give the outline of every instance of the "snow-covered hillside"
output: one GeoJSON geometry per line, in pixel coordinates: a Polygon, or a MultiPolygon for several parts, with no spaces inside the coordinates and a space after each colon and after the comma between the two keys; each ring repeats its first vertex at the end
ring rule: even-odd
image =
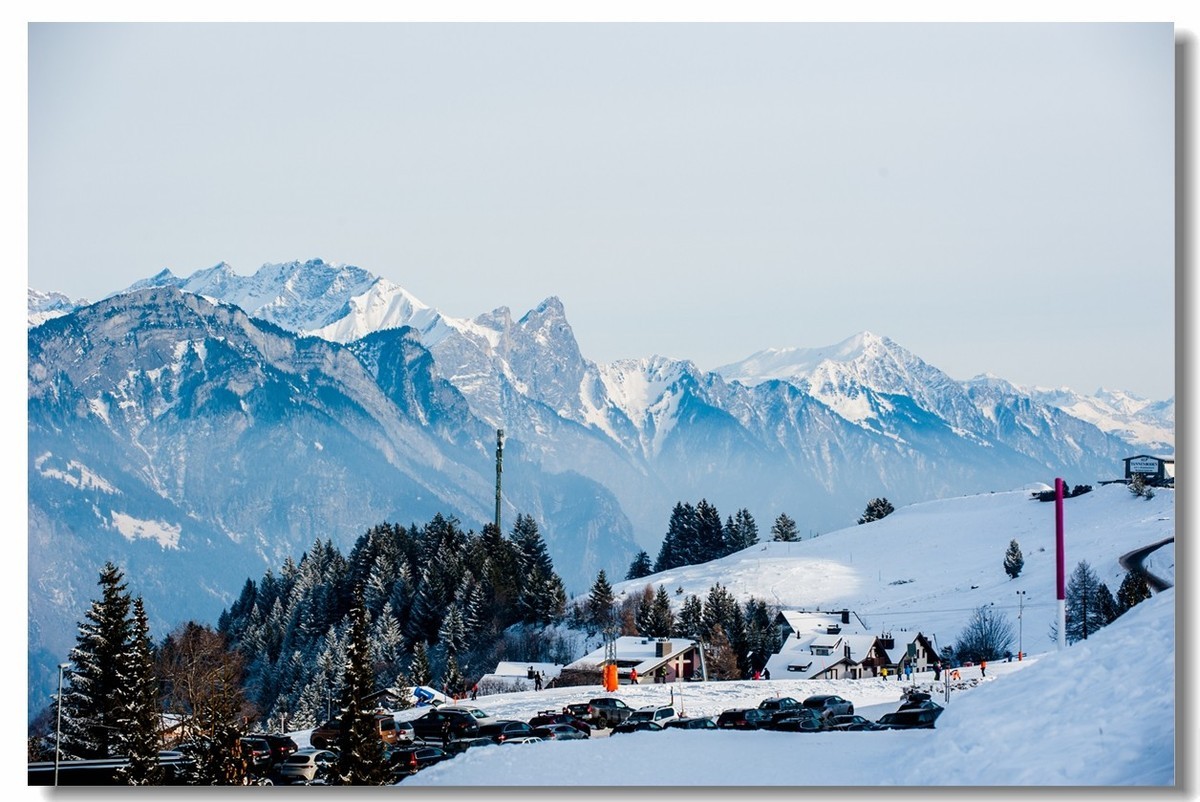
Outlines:
{"type": "MultiPolygon", "coordinates": [[[[1027,653],[1048,648],[1050,627],[1057,620],[1055,504],[1031,499],[1032,491],[1047,488],[1040,484],[1019,490],[934,501],[902,507],[884,519],[792,543],[764,542],[710,563],[684,567],[613,585],[616,594],[638,593],[647,585],[664,585],[678,604],[692,593],[703,599],[714,584],[720,583],[743,602],[753,596],[770,604],[797,609],[852,610],[874,633],[916,631],[935,637],[939,648],[954,641],[976,607],[989,606],[1006,612],[1027,653]],[[1004,553],[1014,539],[1024,553],[1024,570],[1015,580],[1008,577],[1003,568],[1004,553]],[[1022,610],[1017,591],[1025,591],[1022,610]]],[[[1151,499],[1133,496],[1123,484],[1112,484],[1064,501],[1065,564],[1067,576],[1084,559],[1115,594],[1125,573],[1117,559],[1125,553],[1175,535],[1174,490],[1161,490],[1151,499]]],[[[1174,582],[1174,548],[1168,545],[1154,553],[1147,564],[1162,578],[1174,582]]]]}
{"type": "MultiPolygon", "coordinates": [[[[690,798],[698,786],[777,786],[781,787],[926,786],[1013,787],[1050,786],[1173,786],[1177,781],[1175,754],[1175,593],[1172,589],[1141,603],[1091,638],[1060,650],[1043,651],[1027,661],[989,665],[985,679],[974,669],[964,669],[964,679],[980,680],[971,687],[935,697],[946,709],[932,730],[803,733],[669,731],[474,749],[402,781],[404,786],[551,786],[572,787],[639,786],[656,790],[637,799],[690,798]]],[[[854,702],[857,712],[873,720],[899,706],[901,683],[872,679],[811,682],[782,680],[622,686],[617,694],[633,705],[672,703],[689,715],[713,715],[726,708],[752,706],[768,696],[837,693],[854,702]]],[[[541,710],[600,695],[599,688],[563,688],[479,698],[476,704],[496,716],[526,720],[541,710]]]]}

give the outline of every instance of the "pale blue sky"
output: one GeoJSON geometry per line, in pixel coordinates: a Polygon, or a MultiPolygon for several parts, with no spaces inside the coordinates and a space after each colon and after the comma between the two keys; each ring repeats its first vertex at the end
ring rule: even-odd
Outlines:
{"type": "Polygon", "coordinates": [[[314,258],[349,263],[390,278],[451,316],[470,317],[505,304],[518,315],[550,295],[561,297],[585,355],[598,361],[660,353],[712,368],[767,347],[828,345],[864,329],[888,336],[958,379],[988,371],[1025,385],[1122,388],[1157,399],[1174,394],[1174,44],[1171,24],[479,24],[54,24],[29,26],[29,285],[94,300],[165,267],[184,275],[224,260],[246,275],[265,263],[314,258]]]}

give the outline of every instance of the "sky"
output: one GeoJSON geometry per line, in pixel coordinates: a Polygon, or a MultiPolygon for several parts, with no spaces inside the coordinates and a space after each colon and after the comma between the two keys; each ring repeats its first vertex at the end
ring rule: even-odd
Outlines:
{"type": "Polygon", "coordinates": [[[770,347],[830,345],[864,329],[890,337],[957,379],[989,372],[1023,385],[1124,389],[1157,400],[1175,394],[1174,43],[1171,24],[670,22],[458,23],[39,23],[28,32],[28,285],[94,300],[165,268],[183,276],[225,260],[244,275],[267,263],[317,258],[361,267],[395,282],[450,316],[471,317],[503,305],[521,314],[552,294],[561,298],[584,355],[599,362],[660,354],[712,369],[770,347]]]}

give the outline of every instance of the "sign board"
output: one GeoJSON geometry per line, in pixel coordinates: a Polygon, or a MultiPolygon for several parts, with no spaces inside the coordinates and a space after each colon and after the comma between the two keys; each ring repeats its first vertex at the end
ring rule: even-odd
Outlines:
{"type": "Polygon", "coordinates": [[[910,659],[916,659],[916,643],[912,642],[907,645],[907,654],[910,659]]]}
{"type": "Polygon", "coordinates": [[[1129,469],[1130,474],[1139,473],[1149,475],[1158,475],[1160,468],[1160,461],[1154,458],[1146,457],[1137,457],[1129,460],[1129,469]]]}

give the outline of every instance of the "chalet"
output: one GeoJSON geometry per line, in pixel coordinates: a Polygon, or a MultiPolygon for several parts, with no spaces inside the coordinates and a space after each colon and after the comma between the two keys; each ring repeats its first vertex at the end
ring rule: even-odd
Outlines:
{"type": "Polygon", "coordinates": [[[610,659],[614,660],[618,669],[618,679],[621,684],[629,684],[632,670],[636,669],[639,684],[654,683],[661,675],[662,681],[669,682],[707,678],[702,651],[698,643],[687,639],[647,638],[632,636],[620,636],[610,645],[593,651],[567,666],[568,670],[583,670],[596,669],[610,659]]]}
{"type": "Polygon", "coordinates": [[[1131,480],[1135,474],[1141,474],[1146,484],[1154,486],[1174,486],[1174,458],[1145,455],[1137,455],[1124,459],[1124,477],[1127,482],[1131,480]]]}
{"type": "Polygon", "coordinates": [[[891,675],[902,671],[910,664],[915,672],[928,670],[937,657],[936,651],[928,639],[919,631],[911,641],[899,643],[890,633],[879,635],[871,633],[857,615],[847,610],[833,612],[781,611],[774,622],[784,637],[780,651],[768,659],[766,667],[772,678],[825,679],[855,679],[880,676],[885,667],[891,675]]]}

